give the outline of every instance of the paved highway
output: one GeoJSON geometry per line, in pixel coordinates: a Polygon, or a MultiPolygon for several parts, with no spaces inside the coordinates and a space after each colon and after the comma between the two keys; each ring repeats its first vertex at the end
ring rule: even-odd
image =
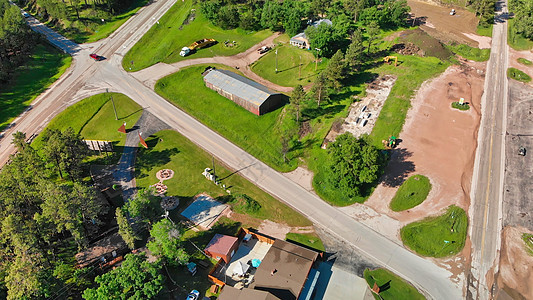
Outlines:
{"type": "MultiPolygon", "coordinates": [[[[239,171],[242,176],[303,214],[316,224],[329,230],[333,235],[350,243],[378,262],[411,282],[432,299],[459,299],[463,297],[462,282],[452,282],[450,272],[425,259],[414,254],[336,209],[247,153],[166,101],[121,68],[122,56],[174,2],[159,0],[144,8],[109,38],[101,42],[90,45],[74,54],[74,64],[71,70],[38,100],[38,104],[18,121],[8,134],[21,130],[29,135],[39,132],[48,121],[67,106],[89,95],[101,92],[108,88],[112,91],[124,93],[150,112],[192,141],[215,156],[231,169],[239,171]],[[107,57],[105,61],[97,62],[91,61],[87,56],[91,51],[107,57]]],[[[0,164],[4,164],[13,148],[9,143],[11,136],[0,141],[0,164]]]]}
{"type": "Polygon", "coordinates": [[[484,92],[482,100],[482,116],[480,129],[478,135],[478,144],[471,191],[471,206],[469,211],[470,215],[471,225],[469,230],[472,243],[472,259],[470,271],[467,278],[468,297],[476,299],[492,299],[495,275],[498,271],[499,253],[501,242],[503,188],[503,178],[505,162],[504,156],[505,152],[504,136],[506,123],[506,113],[508,97],[508,84],[506,74],[508,66],[507,26],[506,18],[507,14],[506,1],[499,1],[497,5],[500,14],[493,28],[493,34],[491,54],[487,67],[484,92]]]}

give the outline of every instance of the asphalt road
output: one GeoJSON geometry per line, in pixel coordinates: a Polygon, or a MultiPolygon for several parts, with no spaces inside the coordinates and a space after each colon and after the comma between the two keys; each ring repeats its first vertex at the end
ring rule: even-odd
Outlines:
{"type": "MultiPolygon", "coordinates": [[[[174,2],[159,0],[142,9],[109,38],[84,48],[74,54],[74,63],[72,69],[38,100],[38,104],[21,118],[9,132],[22,131],[29,135],[37,133],[45,126],[50,119],[66,107],[89,95],[103,92],[105,88],[125,94],[141,105],[145,109],[198,145],[215,156],[229,167],[258,186],[303,214],[315,223],[328,230],[332,235],[353,245],[380,264],[405,278],[431,298],[438,299],[459,299],[463,297],[462,282],[452,282],[450,272],[394,243],[378,233],[326,203],[297,184],[253,157],[165,100],[121,68],[122,56],[174,2]],[[88,56],[91,51],[108,58],[100,62],[91,61],[88,56]]],[[[9,136],[0,141],[0,165],[6,162],[13,149],[9,136]]]]}
{"type": "Polygon", "coordinates": [[[468,298],[479,299],[491,299],[494,292],[494,277],[498,270],[499,252],[501,241],[503,188],[505,153],[504,135],[506,124],[508,93],[508,84],[506,73],[508,66],[507,23],[506,19],[507,11],[506,1],[499,1],[497,5],[500,14],[493,28],[491,55],[487,67],[485,82],[485,92],[482,99],[482,115],[481,124],[478,136],[478,145],[472,183],[470,215],[471,224],[469,232],[472,243],[472,259],[470,272],[467,276],[468,298]]]}

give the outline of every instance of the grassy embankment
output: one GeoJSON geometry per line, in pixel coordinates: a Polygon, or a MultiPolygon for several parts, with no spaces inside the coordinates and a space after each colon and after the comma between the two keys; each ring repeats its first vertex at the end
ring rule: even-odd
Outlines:
{"type": "Polygon", "coordinates": [[[526,83],[530,82],[531,81],[531,77],[527,74],[520,70],[510,67],[512,68],[508,68],[507,72],[507,76],[512,79],[526,83]]]}
{"type": "MultiPolygon", "coordinates": [[[[212,166],[212,156],[202,150],[177,132],[168,130],[159,132],[146,139],[149,149],[140,149],[137,156],[136,169],[136,179],[138,187],[147,187],[159,181],[155,175],[157,171],[166,168],[174,170],[177,176],[164,182],[168,187],[167,195],[180,197],[182,206],[195,195],[204,192],[214,197],[227,195],[222,189],[203,177],[202,173],[205,168],[212,166]]],[[[248,211],[249,216],[260,220],[267,219],[277,222],[285,223],[291,226],[306,226],[312,224],[307,219],[266,193],[238,174],[227,169],[219,162],[215,160],[215,167],[217,175],[233,195],[238,194],[246,194],[260,204],[261,208],[254,212],[248,211]]],[[[234,206],[235,203],[228,203],[234,206]]]]}
{"type": "Polygon", "coordinates": [[[314,56],[311,51],[300,49],[289,44],[290,37],[286,33],[275,39],[275,42],[280,44],[263,56],[251,66],[251,70],[263,78],[282,86],[288,86],[293,87],[299,84],[303,86],[311,84],[315,79],[316,75],[324,69],[327,65],[327,61],[326,57],[319,62],[316,61],[314,56]],[[278,72],[276,72],[276,55],[277,61],[278,72]],[[276,49],[278,53],[276,54],[276,49]]]}
{"type": "Polygon", "coordinates": [[[308,234],[292,233],[288,233],[286,236],[286,240],[297,243],[318,251],[325,251],[325,248],[322,242],[319,237],[315,234],[308,234]]]}
{"type": "Polygon", "coordinates": [[[432,186],[429,180],[426,176],[420,175],[414,175],[410,177],[400,186],[392,200],[391,199],[390,208],[394,211],[401,211],[409,209],[414,207],[422,203],[427,197],[430,191],[432,186]]]}
{"type": "Polygon", "coordinates": [[[458,45],[453,45],[447,46],[451,51],[462,57],[466,59],[480,62],[487,61],[490,57],[490,49],[482,49],[471,47],[467,45],[463,44],[456,44],[458,45]]]}
{"type": "MultiPolygon", "coordinates": [[[[104,93],[95,95],[82,100],[66,109],[52,120],[45,129],[55,129],[64,130],[70,126],[85,139],[98,140],[107,140],[112,142],[116,152],[121,152],[125,142],[126,135],[116,130],[125,122],[127,123],[127,128],[131,128],[140,117],[142,113],[142,109],[139,105],[123,94],[115,93],[104,93]],[[118,120],[115,120],[114,112],[112,107],[111,96],[113,97],[117,111],[118,120]]],[[[41,137],[39,135],[33,142],[38,149],[42,141],[41,137]]]]}
{"type": "Polygon", "coordinates": [[[30,105],[33,100],[43,92],[63,74],[68,68],[72,60],[70,56],[66,55],[47,44],[37,44],[29,61],[15,71],[11,82],[0,87],[0,131],[9,124],[30,105]]]}
{"type": "Polygon", "coordinates": [[[526,38],[521,35],[516,33],[513,26],[514,26],[514,19],[510,18],[509,20],[508,18],[508,44],[514,49],[520,51],[533,49],[533,41],[526,38]]]}
{"type": "Polygon", "coordinates": [[[150,66],[159,62],[172,63],[183,60],[205,57],[222,56],[230,56],[244,51],[268,37],[272,33],[267,30],[256,32],[247,32],[241,29],[225,30],[211,24],[201,13],[199,7],[194,7],[191,0],[179,1],[160,19],[159,24],[155,24],[125,56],[122,62],[124,69],[130,71],[137,71],[150,66]],[[179,53],[182,47],[187,46],[195,41],[204,38],[212,38],[217,40],[217,44],[207,48],[202,49],[185,57],[181,57],[179,53]],[[234,46],[225,46],[224,41],[237,42],[234,46]],[[196,8],[193,14],[191,11],[192,8],[196,8]],[[194,14],[194,21],[190,21],[194,14]]]}
{"type": "Polygon", "coordinates": [[[429,217],[423,220],[406,225],[400,231],[402,240],[404,244],[417,253],[424,256],[437,257],[445,257],[459,253],[464,247],[468,225],[468,220],[464,210],[456,206],[451,205],[443,215],[433,217],[429,217]]]}
{"type": "MultiPolygon", "coordinates": [[[[381,299],[388,300],[388,299],[401,300],[406,299],[404,300],[426,299],[420,292],[410,284],[398,276],[387,270],[382,268],[374,270],[365,269],[363,275],[369,286],[371,289],[373,287],[375,282],[379,286],[384,286],[387,282],[390,284],[390,288],[380,292],[381,299]]],[[[379,300],[380,298],[376,295],[374,295],[375,299],[379,300]]]]}

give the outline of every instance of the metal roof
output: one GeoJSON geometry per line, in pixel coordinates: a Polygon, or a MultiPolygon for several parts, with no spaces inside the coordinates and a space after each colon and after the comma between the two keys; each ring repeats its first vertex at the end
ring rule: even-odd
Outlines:
{"type": "Polygon", "coordinates": [[[260,84],[249,79],[227,70],[212,69],[204,76],[204,80],[223,90],[258,106],[259,106],[270,96],[278,93],[260,84]]]}

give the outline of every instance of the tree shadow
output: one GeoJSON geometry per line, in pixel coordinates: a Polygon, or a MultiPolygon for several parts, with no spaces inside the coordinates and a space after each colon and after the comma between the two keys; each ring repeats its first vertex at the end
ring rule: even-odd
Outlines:
{"type": "Polygon", "coordinates": [[[381,179],[381,181],[385,186],[390,187],[397,187],[401,185],[406,179],[408,175],[415,170],[415,166],[413,162],[408,159],[412,156],[412,152],[404,148],[397,148],[392,151],[391,158],[387,166],[384,174],[381,179]]]}
{"type": "MultiPolygon", "coordinates": [[[[150,170],[157,166],[165,165],[171,161],[171,157],[181,152],[176,148],[166,149],[159,151],[152,149],[158,143],[157,139],[153,139],[147,142],[149,149],[139,149],[138,157],[136,161],[136,170],[143,170],[141,169],[150,170]]],[[[138,173],[136,177],[139,178],[147,177],[147,173],[138,173]]]]}

